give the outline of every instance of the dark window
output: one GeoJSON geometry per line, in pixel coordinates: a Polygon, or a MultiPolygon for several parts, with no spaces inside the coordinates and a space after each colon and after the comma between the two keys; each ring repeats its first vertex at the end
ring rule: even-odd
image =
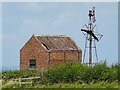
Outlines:
{"type": "Polygon", "coordinates": [[[29,68],[36,68],[36,60],[32,59],[30,61],[29,68]]]}

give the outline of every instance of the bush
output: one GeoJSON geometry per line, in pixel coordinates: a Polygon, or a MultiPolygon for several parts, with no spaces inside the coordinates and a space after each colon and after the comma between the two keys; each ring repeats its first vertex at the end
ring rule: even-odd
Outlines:
{"type": "Polygon", "coordinates": [[[99,64],[94,66],[93,69],[93,74],[92,72],[93,80],[101,81],[105,79],[102,77],[107,74],[106,73],[109,71],[109,66],[108,68],[106,62],[99,64]]]}
{"type": "MultiPolygon", "coordinates": [[[[93,82],[93,83],[101,81],[106,81],[110,82],[113,81],[117,81],[119,77],[120,73],[119,68],[120,70],[120,65],[114,65],[110,67],[108,67],[106,63],[103,63],[93,66],[90,67],[86,65],[77,63],[65,62],[67,63],[63,63],[55,65],[51,67],[46,71],[44,73],[44,77],[41,81],[37,80],[40,83],[48,84],[51,83],[49,84],[56,83],[76,83],[74,82],[83,83],[89,83],[93,82]]],[[[12,79],[19,78],[20,76],[24,78],[24,77],[39,76],[41,75],[41,70],[24,70],[18,71],[19,70],[15,71],[7,71],[2,73],[2,78],[3,80],[7,80],[12,79]]]]}
{"type": "Polygon", "coordinates": [[[46,78],[48,82],[53,83],[63,82],[67,83],[70,82],[68,83],[72,82],[75,82],[82,78],[83,73],[87,67],[87,66],[82,64],[76,63],[72,63],[66,62],[68,63],[64,63],[56,65],[53,67],[49,69],[48,70],[45,75],[46,78]]]}
{"type": "Polygon", "coordinates": [[[89,83],[93,82],[94,83],[100,81],[111,81],[118,80],[118,67],[108,67],[106,63],[104,63],[98,64],[92,67],[92,66],[90,67],[86,65],[77,63],[67,63],[69,62],[66,63],[58,64],[54,66],[49,69],[48,70],[45,74],[45,81],[51,83],[57,83],[61,82],[70,83],[76,82],[83,83],[89,83]]]}

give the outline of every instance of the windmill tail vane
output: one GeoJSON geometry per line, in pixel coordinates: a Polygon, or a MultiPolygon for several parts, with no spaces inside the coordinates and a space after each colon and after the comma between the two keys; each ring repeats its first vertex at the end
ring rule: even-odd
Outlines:
{"type": "Polygon", "coordinates": [[[84,60],[85,62],[86,53],[86,49],[89,49],[89,53],[88,57],[90,58],[88,58],[89,62],[86,64],[90,64],[88,65],[93,64],[97,64],[98,62],[98,58],[97,54],[96,43],[94,42],[98,41],[97,42],[104,36],[101,34],[97,34],[99,33],[95,32],[95,26],[96,28],[95,21],[96,23],[95,12],[95,7],[93,7],[91,11],[90,9],[88,14],[89,20],[88,25],[85,24],[85,25],[81,30],[83,34],[84,34],[86,38],[85,47],[83,59],[83,63],[85,63],[84,60]],[[95,51],[96,60],[94,61],[97,61],[93,63],[92,60],[93,62],[92,54],[93,50],[92,49],[96,50],[95,51]],[[88,43],[89,41],[89,45],[87,45],[88,43]]]}

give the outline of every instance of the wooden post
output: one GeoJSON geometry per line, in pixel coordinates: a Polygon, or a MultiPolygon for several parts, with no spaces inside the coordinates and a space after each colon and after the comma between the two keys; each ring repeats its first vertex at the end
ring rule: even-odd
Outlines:
{"type": "Polygon", "coordinates": [[[41,72],[41,79],[43,79],[43,77],[44,67],[42,67],[41,72]]]}
{"type": "Polygon", "coordinates": [[[22,78],[20,76],[19,81],[19,86],[21,87],[22,82],[22,78]]]}
{"type": "Polygon", "coordinates": [[[31,78],[31,87],[33,85],[32,76],[31,78]]]}

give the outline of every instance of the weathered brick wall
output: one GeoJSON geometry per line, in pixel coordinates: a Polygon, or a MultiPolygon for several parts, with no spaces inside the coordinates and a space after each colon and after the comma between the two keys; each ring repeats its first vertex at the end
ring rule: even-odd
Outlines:
{"type": "Polygon", "coordinates": [[[41,42],[40,44],[38,40],[37,42],[37,40],[34,35],[33,35],[23,47],[20,51],[20,67],[21,71],[23,69],[28,69],[29,67],[29,60],[31,59],[35,59],[36,61],[36,68],[48,67],[50,65],[63,62],[70,62],[68,61],[73,62],[77,62],[81,63],[82,59],[82,53],[80,52],[75,51],[77,52],[70,51],[69,53],[69,51],[65,52],[60,51],[52,52],[47,52],[43,46],[42,47],[41,42]]]}
{"type": "Polygon", "coordinates": [[[67,52],[66,55],[66,61],[78,61],[78,52],[67,52]]]}
{"type": "Polygon", "coordinates": [[[82,57],[82,53],[78,52],[71,52],[73,51],[67,52],[61,52],[57,51],[59,52],[51,52],[50,55],[50,59],[49,57],[50,61],[50,64],[54,64],[62,62],[77,62],[81,63],[82,59],[81,61],[82,57]]]}
{"type": "Polygon", "coordinates": [[[50,52],[50,64],[56,64],[57,63],[64,62],[64,52],[50,52]]]}
{"type": "Polygon", "coordinates": [[[28,69],[29,67],[29,60],[31,59],[35,59],[36,61],[36,68],[39,68],[43,66],[47,65],[47,60],[46,62],[47,55],[44,48],[42,47],[40,43],[36,40],[34,36],[32,36],[29,40],[23,47],[20,51],[20,67],[21,71],[23,69],[28,69]]]}
{"type": "Polygon", "coordinates": [[[66,61],[77,62],[81,63],[82,55],[82,53],[75,51],[77,52],[74,52],[70,51],[72,52],[67,52],[66,55],[66,61]]]}

